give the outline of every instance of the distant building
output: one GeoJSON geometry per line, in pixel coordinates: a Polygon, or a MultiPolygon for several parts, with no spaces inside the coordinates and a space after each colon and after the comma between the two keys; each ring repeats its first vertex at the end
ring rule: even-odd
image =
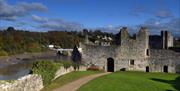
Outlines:
{"type": "Polygon", "coordinates": [[[54,45],[49,45],[47,46],[51,49],[54,48],[54,45]]]}
{"type": "Polygon", "coordinates": [[[96,39],[94,43],[98,45],[105,46],[110,46],[112,41],[114,40],[110,37],[104,36],[97,36],[97,41],[96,39]]]}

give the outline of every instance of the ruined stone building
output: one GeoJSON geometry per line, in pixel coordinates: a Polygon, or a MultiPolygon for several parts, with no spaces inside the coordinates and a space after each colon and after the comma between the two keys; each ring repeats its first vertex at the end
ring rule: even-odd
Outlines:
{"type": "Polygon", "coordinates": [[[89,65],[93,64],[107,71],[114,72],[112,71],[127,70],[139,71],[152,72],[169,72],[173,73],[180,72],[180,53],[167,49],[170,47],[173,47],[173,38],[169,31],[163,31],[161,32],[161,36],[154,36],[158,38],[153,39],[151,35],[150,37],[147,28],[142,27],[139,31],[134,38],[130,37],[129,38],[128,29],[124,27],[120,30],[119,37],[119,45],[104,46],[96,45],[81,44],[80,46],[82,49],[82,57],[84,61],[87,65],[89,65]]]}
{"type": "Polygon", "coordinates": [[[149,38],[149,44],[151,49],[168,49],[169,47],[173,47],[173,37],[169,31],[161,31],[161,35],[160,36],[158,35],[150,35],[149,38]]]}

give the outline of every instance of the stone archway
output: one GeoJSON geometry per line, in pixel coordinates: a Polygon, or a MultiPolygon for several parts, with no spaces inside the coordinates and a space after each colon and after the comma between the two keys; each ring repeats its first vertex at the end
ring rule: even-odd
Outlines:
{"type": "Polygon", "coordinates": [[[107,58],[107,71],[110,72],[114,72],[114,59],[110,57],[111,58],[107,58]]]}
{"type": "Polygon", "coordinates": [[[163,67],[163,72],[168,73],[168,66],[166,65],[164,66],[163,67]]]}

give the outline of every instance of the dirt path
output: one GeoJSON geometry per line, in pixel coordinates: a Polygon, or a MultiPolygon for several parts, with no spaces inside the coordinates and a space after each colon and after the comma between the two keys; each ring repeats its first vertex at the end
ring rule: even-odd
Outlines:
{"type": "Polygon", "coordinates": [[[85,84],[91,80],[92,80],[98,77],[105,75],[110,74],[110,72],[105,72],[107,73],[103,73],[91,75],[80,79],[72,82],[61,87],[54,90],[52,91],[75,91],[81,87],[81,86],[85,84]]]}

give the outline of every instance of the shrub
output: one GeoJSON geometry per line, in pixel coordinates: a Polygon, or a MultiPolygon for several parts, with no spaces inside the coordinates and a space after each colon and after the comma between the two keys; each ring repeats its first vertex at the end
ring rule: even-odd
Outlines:
{"type": "Polygon", "coordinates": [[[49,84],[54,77],[55,76],[55,72],[58,70],[61,65],[60,63],[56,63],[52,61],[48,60],[41,60],[43,61],[38,61],[33,63],[32,72],[32,73],[39,74],[42,76],[43,80],[43,84],[46,86],[49,84]]]}
{"type": "Polygon", "coordinates": [[[65,68],[67,69],[68,68],[71,66],[73,66],[73,62],[69,61],[60,61],[60,62],[64,67],[65,68]]]}
{"type": "Polygon", "coordinates": [[[70,66],[74,66],[72,67],[76,70],[80,68],[78,67],[83,64],[76,63],[71,61],[60,61],[61,65],[62,63],[65,69],[66,67],[66,69],[70,67],[70,66]]]}
{"type": "Polygon", "coordinates": [[[8,53],[6,51],[2,50],[0,50],[0,56],[8,56],[8,53]]]}
{"type": "Polygon", "coordinates": [[[98,71],[102,71],[101,70],[98,66],[93,65],[91,66],[86,70],[98,71]]]}

